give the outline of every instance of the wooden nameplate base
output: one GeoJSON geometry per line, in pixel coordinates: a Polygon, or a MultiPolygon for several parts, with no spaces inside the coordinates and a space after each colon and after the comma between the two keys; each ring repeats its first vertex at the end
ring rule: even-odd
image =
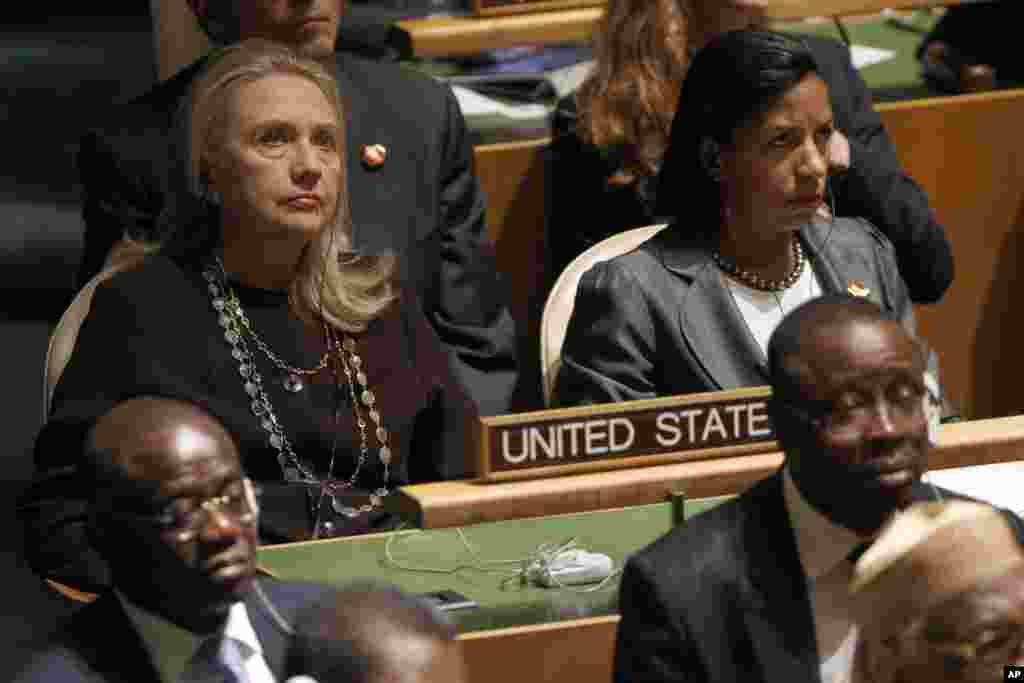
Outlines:
{"type": "Polygon", "coordinates": [[[724,391],[487,417],[479,420],[479,463],[476,472],[481,480],[492,481],[559,476],[571,473],[632,467],[771,451],[775,449],[768,416],[769,389],[765,386],[724,391]]]}

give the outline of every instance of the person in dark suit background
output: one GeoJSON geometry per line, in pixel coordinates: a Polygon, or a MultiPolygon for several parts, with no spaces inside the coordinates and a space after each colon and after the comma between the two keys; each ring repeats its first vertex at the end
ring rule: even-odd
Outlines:
{"type": "MultiPolygon", "coordinates": [[[[250,37],[262,37],[290,45],[306,55],[328,60],[347,108],[348,179],[356,247],[371,253],[392,249],[403,263],[402,279],[409,290],[416,292],[426,315],[452,357],[454,371],[484,414],[507,412],[516,380],[515,334],[504,291],[485,240],[485,201],[472,170],[471,150],[462,114],[449,87],[397,65],[367,61],[334,49],[344,0],[189,0],[209,37],[222,45],[250,37]]],[[[83,282],[101,269],[109,256],[162,240],[156,221],[164,205],[171,152],[168,146],[180,106],[205,59],[201,59],[138,98],[112,108],[105,123],[82,138],[78,160],[84,189],[85,248],[80,275],[83,282]]]]}
{"type": "Polygon", "coordinates": [[[553,398],[558,406],[572,406],[764,385],[768,379],[764,352],[772,330],[789,310],[824,292],[850,292],[869,297],[901,319],[909,331],[914,332],[913,310],[890,243],[868,221],[821,216],[827,186],[827,150],[836,133],[828,93],[812,53],[797,39],[777,32],[746,30],[720,35],[696,56],[683,84],[682,99],[702,105],[679,108],[674,119],[669,146],[658,177],[660,213],[672,216],[672,223],[633,251],[594,265],[580,280],[561,355],[553,398]]]}
{"type": "MultiPolygon", "coordinates": [[[[731,30],[764,25],[765,0],[611,0],[595,36],[596,69],[576,94],[560,101],[552,120],[551,205],[547,224],[555,276],[584,249],[624,229],[661,222],[667,218],[656,208],[658,189],[654,182],[667,146],[673,113],[694,103],[679,98],[679,89],[692,57],[714,37],[731,30]]],[[[865,84],[852,63],[848,47],[823,37],[805,36],[800,38],[813,54],[823,80],[828,85],[837,134],[830,147],[831,183],[830,204],[837,216],[866,218],[893,242],[900,271],[914,303],[937,302],[954,279],[952,250],[920,187],[902,171],[865,84]]]]}
{"type": "Polygon", "coordinates": [[[632,557],[624,570],[620,599],[621,617],[615,654],[616,682],[674,681],[731,683],[741,681],[830,683],[850,674],[857,640],[847,589],[853,568],[852,557],[899,508],[944,494],[921,480],[929,448],[928,421],[925,414],[924,353],[895,317],[863,299],[833,294],[810,301],[787,316],[774,332],[769,348],[772,396],[768,410],[786,461],[782,469],[733,499],[690,520],[632,557]]]}
{"type": "Polygon", "coordinates": [[[291,621],[297,612],[326,593],[326,588],[256,578],[258,498],[251,483],[243,476],[234,440],[215,418],[195,405],[168,398],[142,396],[124,400],[99,420],[86,436],[91,502],[89,527],[91,536],[110,568],[114,587],[74,615],[17,679],[24,682],[155,681],[201,680],[226,665],[237,678],[218,679],[253,683],[278,680],[282,672],[291,621]]]}
{"type": "Polygon", "coordinates": [[[467,679],[464,661],[455,638],[455,629],[441,611],[420,597],[406,593],[394,586],[361,581],[347,585],[304,611],[298,616],[286,659],[287,676],[308,676],[318,683],[465,683],[467,679]]]}
{"type": "Polygon", "coordinates": [[[1024,5],[1015,0],[996,0],[949,7],[934,27],[923,40],[917,52],[926,82],[944,92],[975,92],[1000,87],[1014,87],[1024,81],[1024,62],[1021,58],[1017,43],[1021,23],[1024,18],[1024,5]]]}

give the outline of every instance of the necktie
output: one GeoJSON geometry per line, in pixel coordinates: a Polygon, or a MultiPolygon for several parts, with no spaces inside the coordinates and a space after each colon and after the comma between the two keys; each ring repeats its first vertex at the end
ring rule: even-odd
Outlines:
{"type": "Polygon", "coordinates": [[[244,645],[238,641],[218,635],[205,640],[192,658],[186,673],[185,680],[189,683],[249,683],[245,668],[243,649],[244,645]]]}

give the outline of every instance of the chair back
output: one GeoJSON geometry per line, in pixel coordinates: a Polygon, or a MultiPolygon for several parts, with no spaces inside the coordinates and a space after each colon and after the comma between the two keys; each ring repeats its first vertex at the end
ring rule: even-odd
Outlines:
{"type": "Polygon", "coordinates": [[[74,349],[80,328],[90,310],[93,296],[98,285],[118,273],[142,261],[147,252],[140,249],[124,249],[108,258],[108,265],[81,288],[61,317],[50,336],[44,369],[43,416],[44,422],[48,419],[54,390],[64,371],[74,349]]]}
{"type": "Polygon", "coordinates": [[[605,239],[589,248],[578,256],[562,271],[548,295],[543,311],[541,325],[541,369],[545,404],[549,406],[560,363],[560,355],[568,324],[573,311],[578,283],[583,274],[598,262],[606,261],[635,249],[663,229],[668,224],[657,224],[624,231],[605,239]]]}

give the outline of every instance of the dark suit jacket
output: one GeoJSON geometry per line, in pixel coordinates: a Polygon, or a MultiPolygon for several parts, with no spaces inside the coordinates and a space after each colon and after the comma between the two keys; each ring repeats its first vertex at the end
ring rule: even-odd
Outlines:
{"type": "MultiPolygon", "coordinates": [[[[596,265],[581,278],[561,355],[562,362],[555,388],[555,404],[563,406],[619,401],[763,385],[769,383],[765,355],[749,330],[729,291],[723,286],[708,243],[687,238],[684,225],[669,226],[634,251],[596,265]]],[[[869,298],[901,318],[909,331],[914,334],[913,313],[906,289],[897,271],[892,246],[885,237],[864,221],[841,218],[834,221],[818,220],[798,233],[824,293],[845,292],[852,281],[858,280],[870,290],[869,298]]]]}
{"type": "MultiPolygon", "coordinates": [[[[490,248],[485,245],[485,201],[472,170],[471,150],[461,112],[449,87],[393,64],[371,62],[338,52],[333,71],[347,110],[348,183],[356,245],[368,251],[392,249],[400,256],[404,284],[415,290],[429,319],[445,346],[456,355],[455,370],[484,413],[505,412],[515,379],[515,338],[513,326],[490,248]],[[388,152],[383,166],[372,170],[362,164],[362,147],[371,144],[383,144],[388,152]]],[[[110,248],[123,235],[145,240],[158,240],[156,220],[164,202],[172,156],[169,145],[176,144],[178,111],[203,63],[197,62],[138,98],[113,109],[105,125],[83,137],[78,158],[84,189],[85,251],[80,275],[83,281],[99,270],[110,248]]]]}
{"type": "MultiPolygon", "coordinates": [[[[614,678],[616,682],[758,683],[820,683],[820,667],[810,599],[783,496],[782,472],[763,480],[738,497],[686,522],[632,557],[624,570],[620,598],[622,620],[618,626],[614,678]]],[[[915,501],[934,499],[934,488],[919,483],[913,493],[915,501]]]]}
{"type": "MultiPolygon", "coordinates": [[[[142,639],[135,629],[120,602],[111,592],[79,611],[18,678],[19,683],[93,683],[108,682],[139,683],[161,680],[142,639]]],[[[263,648],[263,655],[271,672],[277,677],[283,676],[288,637],[279,627],[264,604],[253,591],[245,600],[249,619],[263,648]]],[[[299,611],[329,590],[321,586],[261,579],[261,585],[268,599],[286,622],[291,623],[299,611]]]]}
{"type": "MultiPolygon", "coordinates": [[[[953,260],[950,246],[922,191],[902,170],[878,114],[874,111],[869,90],[853,65],[847,47],[835,41],[811,36],[802,36],[818,63],[820,76],[828,83],[836,128],[846,135],[851,145],[851,170],[830,181],[837,216],[865,217],[888,237],[896,249],[897,264],[915,303],[937,302],[953,280],[953,260]]],[[[654,214],[655,180],[643,184],[639,194],[630,188],[607,188],[606,180],[619,167],[613,150],[601,150],[581,142],[574,132],[577,118],[576,101],[570,97],[560,102],[553,119],[551,201],[548,229],[555,274],[586,248],[620,230],[664,221],[654,214]]]]}
{"type": "Polygon", "coordinates": [[[1018,41],[1024,14],[1024,5],[1018,0],[998,0],[968,5],[949,7],[934,28],[923,41],[918,51],[918,57],[928,44],[934,41],[944,41],[959,53],[959,57],[963,62],[988,64],[996,68],[1000,86],[1012,86],[1024,80],[1024,62],[1021,58],[1018,41]]]}

